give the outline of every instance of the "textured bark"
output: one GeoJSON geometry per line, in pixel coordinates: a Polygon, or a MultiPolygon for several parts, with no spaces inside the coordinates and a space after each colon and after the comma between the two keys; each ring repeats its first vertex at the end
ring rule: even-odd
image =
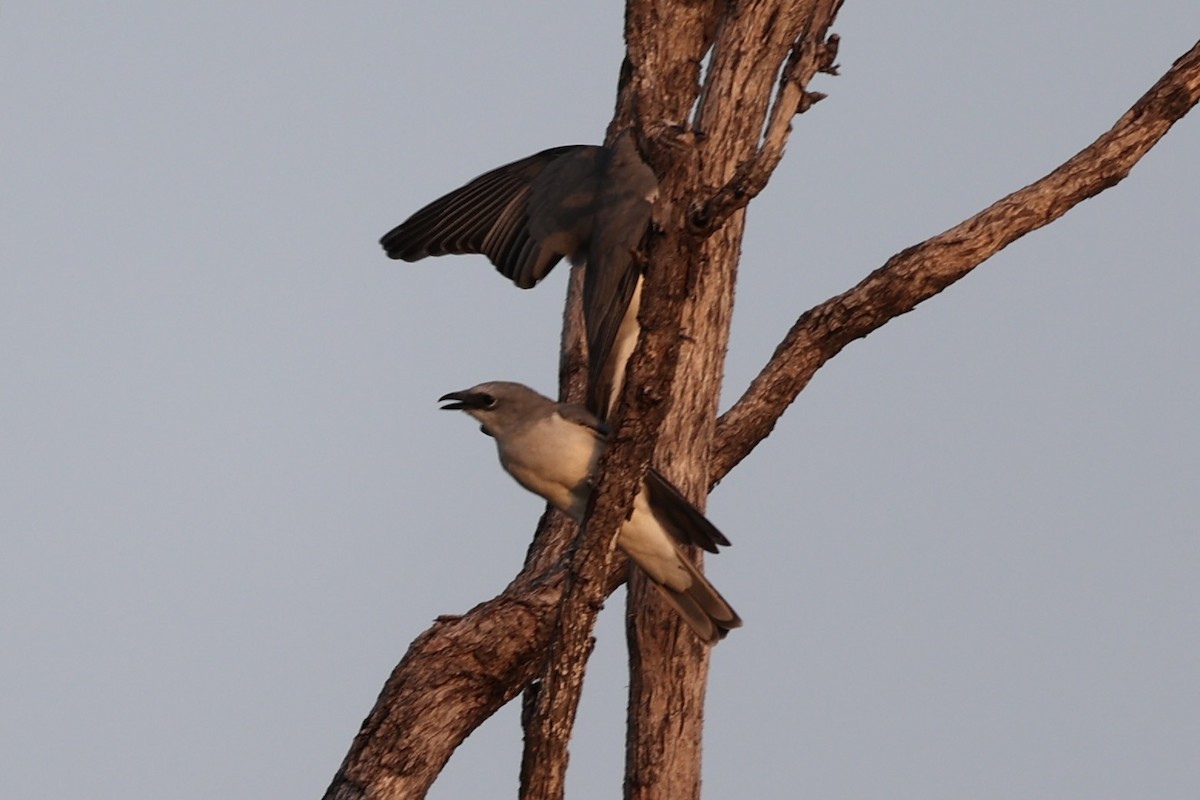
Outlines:
{"type": "MultiPolygon", "coordinates": [[[[631,122],[641,127],[645,155],[660,177],[662,198],[654,214],[659,231],[647,239],[648,274],[642,309],[643,337],[631,363],[615,435],[582,537],[556,512],[545,515],[522,571],[502,594],[459,617],[442,617],[414,642],[387,682],[326,794],[325,798],[421,798],[458,744],[493,712],[541,676],[540,689],[527,697],[524,796],[560,797],[568,739],[596,609],[624,578],[623,559],[609,557],[614,535],[641,472],[654,454],[656,463],[695,501],[753,449],[820,366],[847,345],[936,294],[1006,245],[1115,183],[1200,99],[1200,44],[1190,50],[1110,131],[1046,178],[1005,198],[962,224],[895,256],[856,287],[803,314],[743,397],[718,422],[715,417],[745,203],[761,189],[785,143],[789,103],[805,108],[804,74],[832,67],[831,43],[824,33],[838,2],[740,3],[630,0],[628,14],[628,49],[613,131],[631,122]],[[712,44],[712,63],[701,94],[698,65],[712,44]],[[784,80],[771,111],[772,88],[785,61],[784,80]],[[696,134],[684,124],[696,106],[696,134]]],[[[707,653],[636,579],[631,590],[631,692],[626,794],[631,797],[693,797],[698,794],[700,731],[707,653]]],[[[568,324],[561,368],[565,396],[580,397],[580,347],[568,324]]]]}
{"type": "MultiPolygon", "coordinates": [[[[664,375],[641,377],[636,363],[630,384],[668,393],[673,399],[655,458],[656,465],[702,509],[709,484],[709,466],[743,230],[743,207],[763,186],[779,160],[808,79],[831,59],[824,40],[839,2],[758,2],[729,7],[714,31],[709,66],[700,93],[693,126],[698,133],[688,173],[660,184],[664,237],[647,255],[653,271],[683,259],[691,277],[678,331],[683,340],[674,383],[665,383],[664,375]],[[718,207],[709,198],[723,198],[718,207]]],[[[702,726],[710,651],[698,642],[640,574],[630,580],[627,634],[630,648],[630,693],[625,786],[626,797],[640,800],[697,798],[700,794],[702,726]]],[[[657,118],[644,101],[639,113],[642,118],[657,118]]]]}

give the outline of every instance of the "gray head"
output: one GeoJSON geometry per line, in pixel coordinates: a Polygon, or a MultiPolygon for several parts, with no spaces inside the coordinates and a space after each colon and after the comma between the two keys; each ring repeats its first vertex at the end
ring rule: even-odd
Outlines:
{"type": "Polygon", "coordinates": [[[497,437],[535,421],[551,413],[556,406],[555,402],[520,383],[501,381],[481,383],[469,389],[448,393],[439,398],[439,402],[446,402],[440,410],[461,410],[481,422],[481,431],[490,436],[497,437]]]}

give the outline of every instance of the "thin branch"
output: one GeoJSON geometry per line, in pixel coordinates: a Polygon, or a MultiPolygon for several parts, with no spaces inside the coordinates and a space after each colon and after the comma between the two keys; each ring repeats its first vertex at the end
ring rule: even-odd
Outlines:
{"type": "MultiPolygon", "coordinates": [[[[678,355],[679,318],[687,290],[663,302],[661,284],[686,287],[686,275],[652,273],[644,289],[642,308],[642,334],[624,387],[624,412],[599,470],[602,476],[590,502],[588,514],[578,538],[550,652],[537,691],[528,693],[522,719],[525,735],[520,792],[521,798],[561,798],[564,790],[569,738],[582,688],[584,668],[592,649],[591,632],[602,601],[610,592],[596,583],[613,557],[616,534],[652,454],[670,395],[669,385],[678,355]]],[[[653,134],[642,138],[662,181],[689,171],[671,165],[694,157],[690,137],[676,135],[681,128],[670,120],[682,121],[694,99],[700,56],[708,48],[724,5],[720,2],[673,4],[629,2],[625,26],[629,53],[622,69],[616,112],[609,136],[630,125],[653,134]],[[672,47],[663,47],[662,31],[670,29],[672,47]]],[[[672,227],[682,231],[682,218],[672,227]]],[[[662,226],[662,208],[655,213],[662,226]]]]}
{"type": "Polygon", "coordinates": [[[1200,100],[1200,42],[1196,43],[1109,131],[1043,179],[1011,194],[976,215],[941,234],[898,253],[852,289],[809,310],[798,319],[766,365],[740,399],[720,418],[711,476],[714,485],[769,435],[779,417],[821,366],[851,342],[865,336],[946,288],[1013,241],[1059,218],[1077,204],[1120,182],[1140,159],[1200,100]]]}
{"type": "Polygon", "coordinates": [[[754,155],[739,166],[734,176],[706,202],[692,213],[689,223],[696,232],[715,231],[733,214],[744,207],[765,188],[771,176],[781,160],[792,129],[792,117],[806,111],[826,95],[807,91],[808,84],[818,72],[837,75],[836,60],[840,38],[828,33],[843,0],[826,0],[813,9],[812,18],[816,27],[805,26],[794,42],[779,78],[779,85],[761,143],[754,155]]]}
{"type": "Polygon", "coordinates": [[[652,456],[669,404],[680,342],[680,321],[690,282],[688,259],[658,259],[663,268],[651,271],[646,281],[640,318],[641,332],[623,392],[623,403],[616,430],[598,468],[600,478],[590,500],[588,512],[576,543],[543,678],[525,720],[526,744],[522,768],[521,797],[542,800],[559,800],[564,794],[569,740],[582,688],[585,666],[594,643],[591,633],[598,613],[611,590],[602,578],[611,571],[617,531],[627,517],[634,496],[652,456]]]}

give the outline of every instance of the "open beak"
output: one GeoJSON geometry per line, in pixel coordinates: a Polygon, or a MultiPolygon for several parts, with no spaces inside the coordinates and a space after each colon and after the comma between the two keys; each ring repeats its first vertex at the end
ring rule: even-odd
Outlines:
{"type": "Polygon", "coordinates": [[[444,395],[439,398],[438,403],[448,403],[440,407],[440,410],[461,410],[467,407],[465,401],[467,392],[452,392],[444,395]]]}
{"type": "Polygon", "coordinates": [[[491,396],[483,393],[465,390],[448,393],[439,398],[438,402],[447,404],[440,407],[440,410],[467,410],[479,408],[486,408],[495,402],[491,396]]]}

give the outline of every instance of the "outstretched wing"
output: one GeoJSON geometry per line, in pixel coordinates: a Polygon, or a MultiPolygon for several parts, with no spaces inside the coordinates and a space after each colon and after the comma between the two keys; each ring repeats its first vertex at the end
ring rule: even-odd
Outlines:
{"type": "Polygon", "coordinates": [[[427,205],[382,237],[381,242],[389,257],[412,262],[430,256],[453,254],[483,254],[506,276],[521,288],[530,288],[543,278],[560,259],[572,251],[561,247],[570,237],[560,237],[537,219],[531,225],[530,196],[543,193],[538,184],[545,171],[565,156],[568,162],[601,149],[590,145],[569,145],[549,149],[490,171],[427,205]]]}

